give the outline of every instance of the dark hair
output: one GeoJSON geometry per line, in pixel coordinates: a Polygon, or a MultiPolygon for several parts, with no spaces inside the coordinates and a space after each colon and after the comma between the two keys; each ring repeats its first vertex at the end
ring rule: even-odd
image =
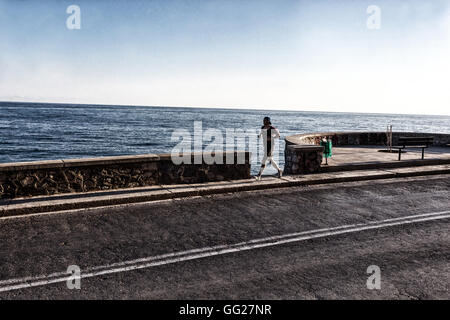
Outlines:
{"type": "Polygon", "coordinates": [[[268,121],[268,122],[271,126],[271,122],[270,117],[264,117],[263,121],[266,122],[264,121],[268,121]]]}

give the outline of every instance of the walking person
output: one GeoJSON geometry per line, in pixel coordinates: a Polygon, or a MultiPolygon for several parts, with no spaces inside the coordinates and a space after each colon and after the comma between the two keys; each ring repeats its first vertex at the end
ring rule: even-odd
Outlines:
{"type": "Polygon", "coordinates": [[[274,160],[273,157],[273,151],[274,147],[275,139],[280,138],[280,134],[278,130],[272,125],[269,117],[265,117],[263,120],[263,125],[261,128],[260,134],[258,135],[258,139],[262,137],[263,138],[264,154],[263,158],[261,162],[261,168],[259,173],[256,177],[257,180],[260,180],[263,172],[266,166],[267,160],[278,172],[278,176],[280,179],[282,175],[282,171],[274,160]]]}

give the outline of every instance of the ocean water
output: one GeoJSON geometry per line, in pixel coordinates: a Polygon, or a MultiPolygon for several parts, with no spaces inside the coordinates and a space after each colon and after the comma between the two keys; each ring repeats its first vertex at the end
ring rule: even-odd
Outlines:
{"type": "MultiPolygon", "coordinates": [[[[246,110],[187,108],[90,105],[25,103],[0,102],[0,163],[43,160],[155,153],[169,153],[177,143],[171,141],[172,132],[177,129],[185,129],[193,133],[194,121],[202,121],[203,130],[211,128],[218,129],[225,135],[225,128],[259,130],[263,116],[271,116],[272,124],[280,130],[282,137],[293,134],[326,131],[385,131],[388,124],[393,124],[393,131],[402,131],[440,133],[450,133],[450,117],[441,116],[315,112],[246,110]]],[[[279,163],[283,165],[284,140],[280,139],[279,152],[279,163]]],[[[257,157],[252,157],[252,171],[257,169],[257,157]]]]}

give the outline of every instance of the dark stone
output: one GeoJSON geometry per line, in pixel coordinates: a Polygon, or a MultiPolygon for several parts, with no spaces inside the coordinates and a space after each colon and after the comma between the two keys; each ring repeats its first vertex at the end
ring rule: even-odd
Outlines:
{"type": "Polygon", "coordinates": [[[163,157],[149,161],[137,161],[132,156],[128,162],[122,158],[116,162],[112,158],[100,165],[80,159],[75,166],[52,168],[48,164],[40,167],[31,163],[33,170],[24,169],[27,165],[18,167],[11,163],[11,168],[4,166],[0,170],[0,198],[11,198],[53,194],[118,189],[161,184],[196,183],[250,178],[250,153],[245,151],[245,164],[237,164],[237,152],[234,152],[235,164],[213,164],[209,165],[205,163],[199,164],[187,164],[175,165],[169,157],[163,157]]]}

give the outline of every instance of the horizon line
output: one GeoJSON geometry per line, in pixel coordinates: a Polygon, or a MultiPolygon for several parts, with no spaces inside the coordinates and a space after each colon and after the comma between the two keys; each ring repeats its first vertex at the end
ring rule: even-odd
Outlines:
{"type": "Polygon", "coordinates": [[[108,106],[131,107],[163,108],[179,108],[202,109],[232,110],[257,111],[291,112],[311,112],[328,113],[351,114],[358,114],[381,115],[395,115],[400,116],[404,115],[413,116],[421,116],[425,115],[430,116],[439,116],[450,117],[450,114],[429,114],[425,113],[421,114],[415,113],[391,113],[369,112],[340,111],[307,110],[303,109],[285,110],[287,109],[260,109],[256,107],[244,107],[240,106],[226,107],[217,106],[213,107],[197,106],[187,106],[165,105],[152,105],[130,104],[118,104],[86,103],[62,102],[53,102],[31,101],[12,101],[0,100],[0,103],[16,103],[39,104],[69,105],[96,106],[108,106]]]}

